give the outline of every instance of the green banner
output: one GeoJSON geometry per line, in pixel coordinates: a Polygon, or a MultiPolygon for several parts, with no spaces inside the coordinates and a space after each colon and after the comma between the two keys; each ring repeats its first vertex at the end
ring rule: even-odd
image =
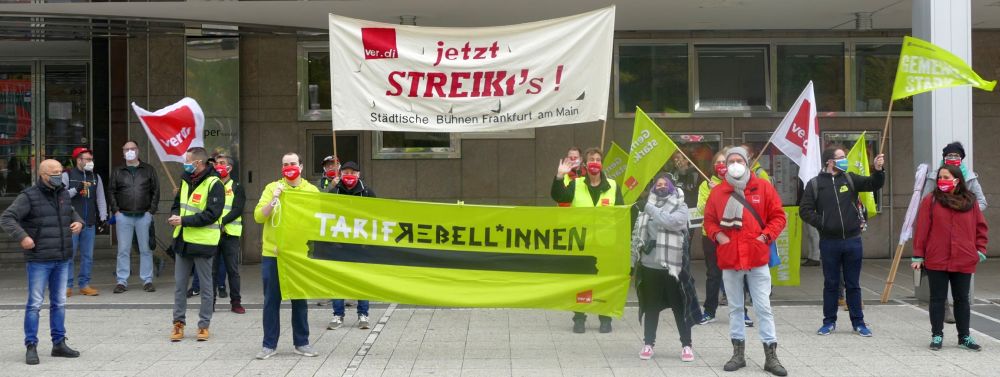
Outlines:
{"type": "Polygon", "coordinates": [[[336,298],[363,299],[419,305],[458,307],[534,308],[586,312],[621,317],[629,283],[629,215],[627,207],[571,208],[541,207],[507,207],[428,203],[316,193],[284,192],[275,218],[279,243],[278,266],[283,299],[321,299],[336,298]]]}
{"type": "Polygon", "coordinates": [[[775,241],[778,253],[782,263],[770,269],[773,286],[800,286],[800,279],[802,228],[804,224],[799,216],[799,207],[795,206],[784,207],[787,221],[786,227],[775,241]]]}
{"type": "Polygon", "coordinates": [[[620,183],[619,178],[624,174],[628,164],[628,154],[619,146],[613,141],[603,161],[605,176],[620,183]]]}
{"type": "MultiPolygon", "coordinates": [[[[846,156],[849,163],[848,172],[854,173],[861,176],[870,176],[867,147],[864,131],[846,156]]],[[[865,208],[869,219],[875,217],[878,213],[873,192],[859,192],[859,199],[865,208]]]]}
{"type": "Polygon", "coordinates": [[[942,88],[961,86],[971,86],[987,91],[993,91],[997,81],[986,81],[973,71],[965,61],[946,50],[929,42],[906,36],[903,41],[892,94],[892,100],[909,97],[921,93],[942,88]]]}
{"type": "Polygon", "coordinates": [[[639,198],[649,183],[678,148],[674,143],[638,106],[636,110],[632,141],[629,153],[629,162],[623,177],[624,181],[620,185],[625,205],[631,205],[639,198]]]}

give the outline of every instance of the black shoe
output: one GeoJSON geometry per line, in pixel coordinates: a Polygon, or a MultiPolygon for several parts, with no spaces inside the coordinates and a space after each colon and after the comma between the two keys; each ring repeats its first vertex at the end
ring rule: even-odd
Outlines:
{"type": "Polygon", "coordinates": [[[610,333],[612,330],[611,321],[606,321],[608,322],[601,322],[599,329],[600,334],[601,333],[610,333]]]}
{"type": "Polygon", "coordinates": [[[807,259],[806,259],[801,262],[801,266],[809,267],[820,266],[821,262],[817,260],[807,259]]]}
{"type": "Polygon", "coordinates": [[[120,284],[117,284],[113,291],[113,293],[118,294],[127,291],[127,289],[124,285],[120,284]]]}
{"type": "Polygon", "coordinates": [[[196,296],[197,296],[200,294],[200,290],[195,290],[194,288],[190,288],[187,293],[187,297],[190,298],[196,296]]]}
{"type": "Polygon", "coordinates": [[[580,334],[585,333],[586,329],[585,328],[585,321],[579,320],[574,320],[573,332],[575,333],[579,333],[580,334]]]}
{"type": "Polygon", "coordinates": [[[228,298],[228,294],[225,287],[219,287],[218,289],[218,293],[217,297],[220,298],[228,298]]]}
{"type": "Polygon", "coordinates": [[[156,291],[155,286],[151,283],[145,283],[143,286],[143,290],[146,292],[154,292],[156,291]]]}
{"type": "Polygon", "coordinates": [[[74,350],[69,347],[66,343],[66,339],[65,338],[58,343],[54,344],[52,349],[51,356],[56,357],[76,358],[80,356],[80,352],[74,350]]]}
{"type": "Polygon", "coordinates": [[[37,365],[40,361],[37,352],[37,344],[29,344],[25,346],[27,347],[26,354],[26,365],[37,365]]]}

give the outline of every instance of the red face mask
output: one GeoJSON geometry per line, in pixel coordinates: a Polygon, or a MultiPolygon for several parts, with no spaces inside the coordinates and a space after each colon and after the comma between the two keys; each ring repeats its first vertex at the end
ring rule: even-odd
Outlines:
{"type": "Polygon", "coordinates": [[[333,169],[329,170],[325,170],[324,174],[328,179],[333,179],[337,177],[337,170],[333,169]]]}
{"type": "Polygon", "coordinates": [[[228,177],[229,173],[228,166],[218,165],[214,165],[215,169],[218,173],[220,177],[224,178],[228,177]]]}
{"type": "Polygon", "coordinates": [[[347,188],[352,188],[357,184],[358,180],[358,176],[356,175],[342,175],[341,180],[347,188]]]}
{"type": "Polygon", "coordinates": [[[602,165],[601,162],[588,162],[587,164],[587,168],[588,172],[592,175],[599,175],[602,169],[602,165]]]}
{"type": "Polygon", "coordinates": [[[940,178],[937,182],[939,190],[943,192],[948,193],[952,192],[956,187],[956,179],[948,179],[940,178]]]}
{"type": "Polygon", "coordinates": [[[725,163],[723,162],[719,162],[715,164],[714,168],[717,176],[721,178],[721,177],[725,177],[725,176],[727,172],[727,167],[725,163]]]}
{"type": "Polygon", "coordinates": [[[298,166],[285,166],[282,170],[282,175],[289,181],[294,181],[300,177],[301,172],[301,168],[298,166]]]}
{"type": "Polygon", "coordinates": [[[947,158],[943,160],[946,165],[957,166],[955,167],[961,166],[962,160],[963,159],[957,158],[947,158]]]}

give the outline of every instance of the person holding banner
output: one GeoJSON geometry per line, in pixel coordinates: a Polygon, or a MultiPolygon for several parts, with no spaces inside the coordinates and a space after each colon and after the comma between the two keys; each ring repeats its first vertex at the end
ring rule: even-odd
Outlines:
{"type": "Polygon", "coordinates": [[[340,181],[338,176],[341,166],[339,159],[335,156],[331,155],[325,157],[322,161],[322,166],[324,173],[322,177],[318,181],[316,185],[321,192],[327,192],[340,181]]]}
{"type": "MultiPolygon", "coordinates": [[[[570,203],[572,207],[597,207],[617,205],[624,205],[622,194],[615,180],[606,177],[602,167],[603,152],[597,148],[590,148],[585,152],[586,166],[586,175],[570,180],[568,184],[564,183],[567,176],[579,165],[568,157],[560,161],[551,189],[551,196],[557,203],[570,203]]],[[[573,319],[573,333],[585,333],[586,314],[581,312],[575,312],[573,319]]],[[[612,331],[611,317],[599,315],[600,324],[599,333],[608,333],[612,331]]]]}
{"type": "MultiPolygon", "coordinates": [[[[360,177],[361,171],[357,163],[348,160],[340,169],[340,177],[339,182],[329,188],[329,193],[344,195],[348,195],[366,197],[376,197],[374,190],[363,182],[360,177]]],[[[345,311],[345,299],[334,299],[330,301],[333,308],[333,318],[328,325],[327,329],[332,330],[342,327],[345,311]]],[[[368,317],[369,313],[369,300],[359,300],[357,301],[358,327],[361,329],[369,329],[370,325],[368,317]]]]}
{"type": "MultiPolygon", "coordinates": [[[[563,181],[564,185],[568,186],[576,178],[584,175],[581,168],[581,151],[579,147],[573,146],[567,152],[566,158],[573,164],[573,168],[564,176],[563,181]]],[[[570,207],[572,203],[568,202],[560,202],[557,206],[564,207],[570,207]]]]}
{"type": "Polygon", "coordinates": [[[632,265],[635,275],[635,282],[639,305],[639,320],[644,326],[644,345],[640,353],[640,359],[647,360],[652,358],[660,312],[668,307],[672,309],[676,326],[679,332],[682,349],[681,360],[687,362],[694,361],[691,336],[692,323],[686,319],[689,299],[681,281],[683,271],[687,266],[684,262],[685,245],[688,231],[689,210],[684,200],[684,192],[680,187],[676,187],[667,174],[661,173],[655,180],[650,192],[643,211],[639,214],[633,229],[632,250],[632,265]]]}
{"type": "Polygon", "coordinates": [[[160,197],[157,173],[152,166],[138,159],[139,150],[136,141],[128,141],[121,147],[126,164],[111,170],[108,188],[111,212],[115,217],[118,248],[116,273],[117,283],[113,293],[122,293],[128,290],[128,280],[131,270],[131,246],[133,242],[133,236],[137,237],[140,256],[139,276],[143,283],[143,290],[147,292],[155,292],[153,281],[153,258],[149,240],[152,217],[156,212],[160,197]]]}
{"type": "MultiPolygon", "coordinates": [[[[263,333],[262,350],[256,355],[256,359],[263,360],[275,355],[280,332],[280,316],[281,290],[278,277],[276,228],[281,222],[280,197],[285,190],[309,192],[320,192],[316,187],[301,177],[303,168],[299,154],[290,151],[282,157],[282,178],[266,185],[254,210],[254,221],[263,225],[261,270],[264,292],[263,319],[263,333]]],[[[309,343],[308,307],[307,300],[291,300],[292,312],[292,324],[294,353],[308,357],[315,357],[319,355],[309,343]]]]}
{"type": "Polygon", "coordinates": [[[942,346],[946,296],[950,287],[954,298],[954,314],[960,347],[979,352],[981,348],[970,335],[970,282],[978,264],[986,260],[985,252],[988,241],[988,226],[974,195],[966,184],[964,172],[957,166],[945,163],[937,171],[938,182],[934,190],[922,200],[919,208],[914,235],[914,251],[911,267],[915,269],[923,268],[928,278],[930,293],[929,309],[932,335],[931,350],[940,350],[942,346]]]}
{"type": "Polygon", "coordinates": [[[746,366],[745,349],[744,298],[744,284],[748,287],[759,323],[758,329],[765,353],[764,370],[778,376],[786,376],[787,372],[777,357],[777,338],[773,314],[770,303],[771,277],[768,265],[770,257],[770,243],[777,239],[787,222],[781,200],[773,186],[767,181],[750,172],[748,152],[742,146],[726,150],[726,171],[725,180],[712,189],[705,206],[704,225],[708,238],[717,243],[717,263],[722,272],[729,303],[730,337],[734,349],[732,358],[725,364],[724,371],[734,371],[746,366]]]}
{"type": "Polygon", "coordinates": [[[846,291],[846,299],[854,332],[863,337],[871,337],[872,333],[864,321],[860,284],[863,250],[861,234],[865,226],[866,219],[860,205],[858,192],[873,192],[882,188],[885,178],[883,169],[884,155],[878,154],[874,160],[874,172],[868,177],[848,172],[849,166],[846,150],[843,146],[835,145],[824,150],[821,156],[826,165],[824,171],[807,183],[800,207],[800,215],[803,221],[819,230],[824,287],[823,325],[817,330],[817,335],[828,335],[836,329],[839,289],[842,277],[846,291]]]}

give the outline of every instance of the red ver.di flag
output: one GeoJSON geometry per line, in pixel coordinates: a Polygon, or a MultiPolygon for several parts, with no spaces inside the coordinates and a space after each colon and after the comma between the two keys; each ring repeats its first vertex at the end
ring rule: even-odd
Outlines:
{"type": "Polygon", "coordinates": [[[185,152],[191,147],[204,147],[204,131],[205,117],[203,111],[194,99],[186,97],[176,103],[151,113],[132,102],[133,108],[148,136],[161,161],[185,162],[185,152]]]}
{"type": "Polygon", "coordinates": [[[819,141],[819,128],[817,118],[816,103],[812,81],[810,81],[781,122],[776,131],[772,134],[770,142],[789,158],[799,166],[798,176],[804,186],[811,179],[819,174],[821,167],[821,149],[819,141]]]}
{"type": "Polygon", "coordinates": [[[411,131],[422,132],[489,132],[590,122],[606,119],[609,94],[615,7],[610,7],[569,17],[508,26],[468,28],[418,27],[353,19],[329,14],[330,30],[332,118],[334,130],[411,131]]]}

